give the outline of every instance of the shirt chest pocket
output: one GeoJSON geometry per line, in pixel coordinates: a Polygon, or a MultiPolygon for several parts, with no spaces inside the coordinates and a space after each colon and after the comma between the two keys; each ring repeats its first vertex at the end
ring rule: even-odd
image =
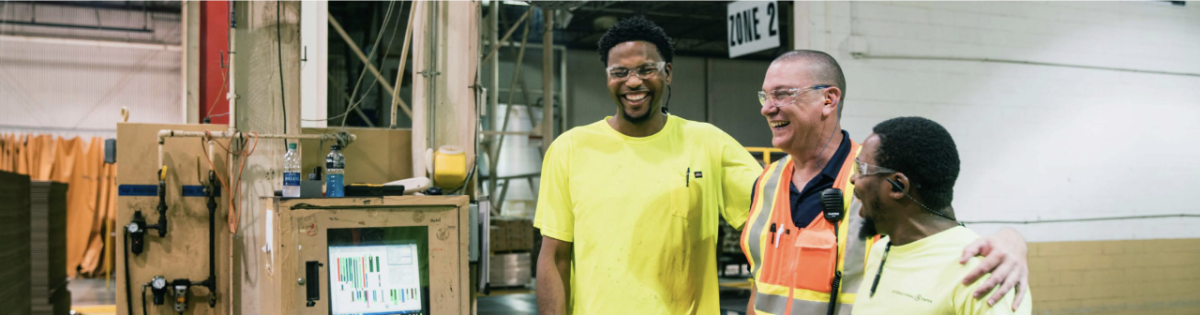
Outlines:
{"type": "Polygon", "coordinates": [[[715,232],[718,224],[715,211],[708,211],[715,208],[708,206],[714,196],[708,196],[711,192],[709,179],[705,177],[703,171],[698,171],[690,168],[685,176],[675,175],[678,181],[677,186],[671,189],[671,214],[677,219],[685,221],[690,230],[707,235],[715,232]]]}
{"type": "Polygon", "coordinates": [[[835,272],[836,259],[835,254],[837,243],[832,231],[819,229],[800,229],[798,235],[790,252],[793,270],[793,287],[827,293],[831,291],[832,280],[835,272]]]}

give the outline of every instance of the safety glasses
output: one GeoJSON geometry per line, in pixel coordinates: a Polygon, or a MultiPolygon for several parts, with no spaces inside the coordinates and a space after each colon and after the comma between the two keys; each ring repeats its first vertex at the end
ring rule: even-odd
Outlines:
{"type": "Polygon", "coordinates": [[[883,167],[869,164],[862,162],[856,158],[854,161],[854,174],[857,174],[859,176],[870,176],[878,174],[886,174],[897,173],[897,171],[893,170],[883,167]]]}
{"type": "Polygon", "coordinates": [[[607,68],[606,72],[609,79],[620,80],[625,80],[629,78],[631,74],[636,75],[639,79],[644,80],[652,78],[665,69],[666,62],[661,61],[654,63],[646,63],[636,69],[631,69],[621,66],[612,66],[607,68]]]}
{"type": "Polygon", "coordinates": [[[765,107],[772,103],[774,107],[779,107],[791,104],[795,102],[799,95],[810,91],[823,89],[831,87],[830,85],[818,85],[803,89],[798,88],[782,89],[778,89],[769,93],[764,91],[758,91],[757,94],[761,106],[765,107]]]}

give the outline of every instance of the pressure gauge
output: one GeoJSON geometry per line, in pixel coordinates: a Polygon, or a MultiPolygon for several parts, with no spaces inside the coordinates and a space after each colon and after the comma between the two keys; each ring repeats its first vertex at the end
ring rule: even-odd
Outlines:
{"type": "Polygon", "coordinates": [[[166,280],[163,277],[159,276],[153,278],[151,283],[151,287],[156,290],[160,290],[165,288],[167,284],[166,280]]]}
{"type": "Polygon", "coordinates": [[[131,233],[137,233],[140,229],[140,228],[137,223],[131,223],[126,226],[127,230],[131,233]]]}
{"type": "Polygon", "coordinates": [[[157,276],[151,279],[150,285],[152,289],[154,305],[163,305],[165,301],[165,296],[167,292],[166,287],[167,289],[168,284],[164,277],[160,276],[157,276]]]}

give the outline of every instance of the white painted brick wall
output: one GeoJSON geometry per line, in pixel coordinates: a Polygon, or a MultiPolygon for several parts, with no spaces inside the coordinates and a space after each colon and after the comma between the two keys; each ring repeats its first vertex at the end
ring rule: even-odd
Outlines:
{"type": "MultiPolygon", "coordinates": [[[[963,162],[954,204],[961,220],[1026,220],[1184,213],[1200,214],[1200,204],[1190,201],[1200,180],[1200,147],[1195,144],[1200,136],[1200,77],[1034,65],[936,60],[855,59],[850,52],[886,55],[1005,59],[1200,74],[1200,6],[1142,2],[1070,3],[1005,2],[1001,3],[914,2],[892,3],[798,3],[796,45],[830,52],[843,66],[848,82],[844,126],[855,140],[862,141],[876,123],[897,116],[923,116],[942,123],[955,137],[963,162]]],[[[1016,225],[1030,242],[1200,237],[1200,218],[1016,225]]],[[[990,233],[1001,225],[972,225],[981,233],[990,233]]]]}

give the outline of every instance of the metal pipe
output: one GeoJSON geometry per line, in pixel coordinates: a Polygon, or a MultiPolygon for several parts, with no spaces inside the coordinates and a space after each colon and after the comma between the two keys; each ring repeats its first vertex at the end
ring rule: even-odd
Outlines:
{"type": "MultiPolygon", "coordinates": [[[[485,117],[489,117],[489,121],[486,125],[490,127],[494,125],[494,116],[486,114],[495,114],[498,110],[499,82],[499,58],[490,59],[491,68],[491,91],[489,91],[490,107],[485,110],[485,117]]],[[[490,44],[493,49],[499,48],[497,46],[499,35],[499,11],[500,3],[496,1],[491,7],[490,20],[491,18],[491,37],[490,44]]],[[[482,59],[481,62],[487,62],[489,59],[482,59]]]]}
{"type": "Polygon", "coordinates": [[[567,60],[568,58],[566,48],[562,46],[554,46],[556,50],[561,49],[561,57],[559,60],[559,76],[560,84],[558,88],[560,89],[559,97],[562,101],[561,113],[559,115],[561,119],[560,127],[559,131],[564,131],[569,130],[567,119],[569,112],[568,108],[567,79],[567,60]]]}
{"type": "Polygon", "coordinates": [[[27,21],[4,20],[0,20],[0,24],[6,24],[24,26],[47,27],[65,28],[86,30],[114,31],[144,33],[152,33],[155,31],[150,29],[127,28],[117,27],[95,26],[68,24],[31,22],[27,21]]]}
{"type": "Polygon", "coordinates": [[[524,136],[528,136],[532,135],[532,132],[509,131],[482,131],[481,134],[486,136],[499,135],[511,135],[524,136]]]}
{"type": "MultiPolygon", "coordinates": [[[[350,37],[337,20],[331,13],[327,13],[330,24],[346,43],[365,65],[370,72],[375,75],[379,84],[390,94],[395,94],[395,90],[393,87],[367,57],[350,37]]],[[[400,100],[399,104],[406,114],[412,117],[412,112],[408,105],[400,100]]]]}
{"type": "MultiPolygon", "coordinates": [[[[216,235],[215,223],[217,204],[216,199],[216,188],[220,185],[217,181],[216,170],[209,170],[209,187],[206,188],[207,201],[206,206],[209,212],[209,276],[201,283],[209,289],[209,306],[214,308],[216,300],[216,266],[215,257],[216,253],[215,242],[215,233],[216,235]]],[[[210,139],[210,150],[212,141],[210,139]]]]}
{"type": "Polygon", "coordinates": [[[401,56],[397,71],[395,88],[392,95],[391,116],[390,128],[396,127],[398,105],[400,104],[400,91],[403,79],[404,70],[405,70],[414,22],[415,14],[417,11],[417,6],[422,4],[422,2],[414,2],[410,7],[410,14],[408,18],[408,23],[402,47],[401,56]]]}
{"type": "MultiPolygon", "coordinates": [[[[502,47],[516,47],[520,45],[519,43],[511,42],[499,42],[498,45],[502,47]]],[[[540,43],[527,43],[526,46],[532,48],[541,48],[544,46],[540,43]]],[[[555,50],[560,50],[565,53],[566,45],[556,44],[553,46],[555,50]]],[[[493,41],[487,41],[482,44],[487,45],[492,45],[493,41]]]]}
{"type": "Polygon", "coordinates": [[[1149,70],[1128,68],[1111,67],[1061,63],[995,58],[965,57],[935,56],[912,56],[890,55],[874,55],[866,53],[856,52],[852,52],[851,55],[854,59],[879,59],[912,60],[951,61],[982,62],[1050,66],[1085,69],[1114,71],[1138,73],[1200,77],[1200,73],[1149,70]]]}
{"type": "MultiPolygon", "coordinates": [[[[491,91],[489,91],[490,105],[485,113],[488,118],[487,126],[492,129],[496,129],[496,116],[499,110],[498,106],[499,96],[499,57],[490,59],[491,71],[491,91]]],[[[499,37],[499,14],[500,2],[496,2],[491,5],[491,37],[490,39],[492,50],[498,49],[499,37]]],[[[488,181],[489,186],[487,191],[488,201],[493,200],[491,196],[495,194],[495,180],[488,181]]],[[[495,176],[495,165],[489,162],[496,158],[495,156],[490,156],[489,161],[488,175],[495,176]]],[[[514,23],[513,31],[519,25],[514,23]]],[[[489,59],[482,59],[484,63],[489,59]]],[[[493,145],[497,142],[488,142],[493,145]]],[[[498,130],[498,132],[506,132],[503,130],[498,130]]],[[[474,141],[480,141],[478,138],[474,141]]],[[[498,149],[494,152],[499,152],[498,149]]],[[[477,156],[480,153],[476,152],[477,156]]]]}
{"type": "MultiPolygon", "coordinates": [[[[438,97],[437,83],[438,83],[436,76],[438,73],[439,40],[441,35],[439,28],[440,25],[438,15],[441,3],[435,2],[430,2],[427,4],[428,10],[427,27],[426,29],[428,41],[424,44],[428,50],[425,60],[426,62],[424,73],[427,92],[425,97],[426,105],[426,124],[425,129],[426,143],[425,148],[437,148],[435,135],[436,125],[436,113],[438,97]]],[[[432,164],[430,160],[426,162],[432,164]]]]}
{"type": "MultiPolygon", "coordinates": [[[[513,24],[512,28],[508,30],[503,38],[498,41],[500,42],[504,42],[508,40],[515,31],[521,24],[531,13],[533,9],[533,6],[529,6],[531,7],[513,24]]],[[[484,62],[488,61],[498,50],[499,46],[493,44],[492,48],[486,56],[483,59],[484,62]]],[[[498,17],[493,17],[497,19],[493,23],[493,28],[498,28],[498,17]]],[[[493,14],[498,14],[498,9],[493,9],[493,14]]],[[[493,36],[493,43],[497,42],[493,36]]],[[[496,6],[492,8],[498,8],[498,2],[496,6]]],[[[498,32],[498,29],[495,30],[498,32]]]]}
{"type": "Polygon", "coordinates": [[[98,47],[129,48],[134,49],[157,50],[179,52],[183,50],[180,45],[172,45],[151,43],[115,41],[109,40],[82,39],[49,37],[25,36],[19,35],[0,35],[0,41],[52,44],[81,46],[98,47]]]}
{"type": "Polygon", "coordinates": [[[553,116],[554,116],[553,65],[554,54],[553,51],[553,32],[554,18],[555,9],[543,10],[543,35],[542,39],[543,45],[543,66],[542,86],[543,94],[543,118],[542,125],[544,129],[542,132],[542,152],[545,153],[554,138],[553,116]]]}
{"type": "MultiPolygon", "coordinates": [[[[530,28],[530,23],[526,21],[523,33],[522,44],[519,49],[513,72],[513,79],[511,80],[509,90],[511,91],[515,89],[520,77],[520,71],[522,67],[523,59],[530,28]]],[[[501,136],[497,139],[493,156],[490,160],[489,175],[494,176],[498,173],[497,170],[498,162],[505,137],[501,136]]],[[[512,110],[512,101],[514,94],[510,92],[507,99],[505,113],[502,120],[501,128],[497,130],[502,132],[507,131],[508,120],[512,110]]],[[[497,182],[494,180],[489,183],[489,195],[494,195],[497,182]]]]}
{"type": "Polygon", "coordinates": [[[210,139],[211,140],[207,141],[208,147],[208,155],[209,161],[210,161],[214,162],[213,168],[215,168],[215,158],[214,153],[215,155],[214,144],[214,140],[210,139]]]}
{"type": "MultiPolygon", "coordinates": [[[[166,138],[177,137],[189,137],[193,138],[208,137],[225,139],[230,138],[239,138],[248,135],[243,132],[216,132],[194,131],[170,130],[165,129],[159,131],[157,135],[158,139],[158,161],[159,169],[161,169],[163,157],[163,148],[166,138]]],[[[337,134],[331,133],[327,134],[256,134],[259,139],[306,139],[335,141],[339,139],[337,134]]],[[[352,134],[348,134],[348,142],[352,142],[356,139],[356,135],[352,134]]],[[[210,149],[210,160],[212,156],[212,140],[209,141],[210,149]]]]}

